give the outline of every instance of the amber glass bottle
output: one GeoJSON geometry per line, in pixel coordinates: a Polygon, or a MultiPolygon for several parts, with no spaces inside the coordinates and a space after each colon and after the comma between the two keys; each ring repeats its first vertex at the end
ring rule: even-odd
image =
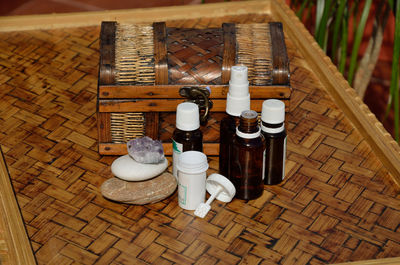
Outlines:
{"type": "Polygon", "coordinates": [[[247,77],[247,66],[231,66],[231,75],[229,83],[229,91],[227,95],[226,106],[226,116],[221,120],[220,127],[220,138],[219,161],[219,170],[220,174],[230,179],[230,165],[233,141],[236,134],[236,127],[239,125],[240,115],[242,111],[250,109],[250,96],[248,87],[249,83],[247,77]]]}
{"type": "Polygon", "coordinates": [[[264,138],[261,134],[258,124],[258,117],[257,112],[250,110],[243,111],[240,117],[240,123],[236,130],[236,135],[233,142],[232,158],[231,163],[231,175],[230,179],[235,186],[237,198],[246,200],[255,199],[262,195],[264,186],[263,179],[263,156],[265,149],[265,142],[264,138]]]}
{"type": "Polygon", "coordinates": [[[230,179],[230,165],[232,149],[233,144],[233,140],[236,134],[236,128],[239,124],[240,117],[238,117],[227,114],[227,116],[222,119],[220,126],[220,144],[219,149],[220,147],[219,154],[219,170],[220,174],[230,179]]]}
{"type": "Polygon", "coordinates": [[[286,131],[284,126],[285,112],[285,106],[283,102],[278,100],[267,100],[263,102],[261,119],[262,123],[261,125],[262,133],[266,141],[266,148],[264,160],[264,184],[272,185],[281,183],[284,179],[285,174],[286,142],[286,131]]]}
{"type": "Polygon", "coordinates": [[[189,102],[185,102],[178,105],[177,109],[176,118],[176,128],[173,133],[172,137],[173,147],[173,174],[177,179],[177,165],[180,154],[183,152],[192,150],[202,152],[203,150],[203,137],[202,133],[199,128],[200,127],[199,112],[198,106],[194,103],[189,102]]]}

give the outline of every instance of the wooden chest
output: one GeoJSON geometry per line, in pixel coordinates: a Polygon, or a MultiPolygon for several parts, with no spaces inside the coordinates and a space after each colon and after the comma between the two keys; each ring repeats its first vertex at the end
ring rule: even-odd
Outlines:
{"type": "Polygon", "coordinates": [[[121,24],[114,22],[103,22],[100,35],[100,62],[98,84],[98,119],[99,153],[105,155],[118,155],[126,153],[126,141],[146,135],[163,142],[166,154],[171,154],[171,136],[175,126],[175,111],[178,104],[184,101],[192,101],[198,104],[201,113],[204,148],[204,152],[209,155],[218,155],[219,123],[224,114],[231,66],[238,64],[247,65],[251,98],[251,108],[260,112],[262,103],[267,98],[281,99],[288,105],[291,92],[289,77],[289,65],[282,26],[279,22],[252,24],[241,24],[225,23],[219,28],[169,28],[162,22],[149,25],[121,24]]]}

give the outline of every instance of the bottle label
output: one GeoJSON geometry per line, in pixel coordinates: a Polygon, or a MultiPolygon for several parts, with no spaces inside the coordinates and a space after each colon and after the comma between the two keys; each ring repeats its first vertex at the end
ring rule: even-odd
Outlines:
{"type": "Polygon", "coordinates": [[[266,155],[267,149],[265,149],[263,153],[263,162],[262,175],[262,179],[264,182],[265,174],[266,165],[265,163],[266,159],[266,155]]]}
{"type": "Polygon", "coordinates": [[[173,139],[172,143],[173,145],[173,176],[178,177],[177,166],[178,160],[180,155],[183,151],[183,144],[177,142],[173,139]]]}
{"type": "Polygon", "coordinates": [[[285,176],[285,164],[286,160],[285,162],[286,158],[286,147],[287,137],[285,137],[284,141],[283,152],[283,156],[282,160],[283,158],[282,169],[282,180],[284,180],[285,176]]]}
{"type": "Polygon", "coordinates": [[[194,174],[194,173],[178,171],[179,178],[178,185],[178,203],[181,208],[188,210],[194,210],[202,203],[204,203],[206,191],[206,171],[199,173],[194,174]]]}
{"type": "Polygon", "coordinates": [[[183,185],[180,183],[178,183],[178,202],[183,205],[186,205],[187,197],[187,186],[183,185]]]}

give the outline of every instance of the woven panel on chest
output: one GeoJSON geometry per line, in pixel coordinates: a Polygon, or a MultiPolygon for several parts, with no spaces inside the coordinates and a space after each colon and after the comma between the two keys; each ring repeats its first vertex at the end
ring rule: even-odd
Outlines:
{"type": "Polygon", "coordinates": [[[222,29],[207,29],[203,30],[195,29],[188,29],[168,28],[167,47],[168,55],[169,77],[169,84],[221,84],[221,65],[223,52],[222,33],[222,29]]]}

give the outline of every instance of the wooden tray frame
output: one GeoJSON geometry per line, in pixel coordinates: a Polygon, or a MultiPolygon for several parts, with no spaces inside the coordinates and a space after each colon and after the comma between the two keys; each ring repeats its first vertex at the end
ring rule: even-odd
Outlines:
{"type": "MultiPolygon", "coordinates": [[[[283,23],[285,33],[293,40],[297,47],[306,58],[311,69],[319,77],[321,82],[347,117],[354,125],[369,144],[377,156],[392,175],[393,184],[398,188],[400,187],[400,147],[366,106],[324,53],[303,25],[286,5],[283,0],[269,0],[265,1],[255,1],[220,3],[192,6],[185,6],[111,11],[28,16],[0,17],[0,32],[42,29],[50,29],[89,26],[99,26],[101,21],[108,20],[123,21],[136,23],[145,22],[177,20],[189,18],[193,19],[205,17],[217,17],[246,14],[270,14],[275,20],[283,23]]],[[[0,224],[5,231],[10,260],[10,264],[32,264],[36,263],[11,184],[6,165],[0,156],[0,224]]],[[[345,263],[340,264],[400,264],[400,257],[345,263]]]]}
{"type": "MultiPolygon", "coordinates": [[[[5,236],[8,256],[12,264],[25,264],[27,265],[36,264],[36,262],[24,224],[22,216],[16,198],[11,182],[5,161],[4,160],[3,153],[0,149],[0,230],[3,230],[5,236]]],[[[0,265],[2,261],[0,258],[0,265]]]]}

